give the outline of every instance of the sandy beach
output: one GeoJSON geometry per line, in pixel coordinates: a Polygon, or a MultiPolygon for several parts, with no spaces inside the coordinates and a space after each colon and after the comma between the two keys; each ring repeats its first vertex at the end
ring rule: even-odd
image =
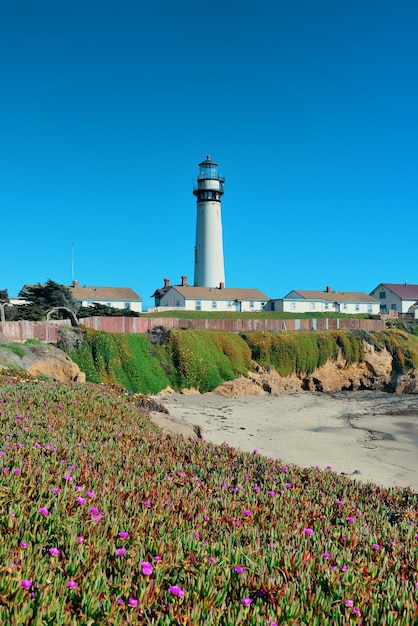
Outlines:
{"type": "Polygon", "coordinates": [[[202,430],[204,439],[216,444],[226,443],[247,452],[257,450],[260,454],[278,459],[288,465],[331,467],[334,472],[346,474],[356,480],[371,481],[386,487],[409,487],[418,493],[418,395],[400,395],[371,391],[356,391],[331,394],[303,392],[285,394],[278,396],[263,395],[259,396],[249,395],[236,398],[227,398],[215,393],[190,395],[168,394],[158,398],[174,418],[198,425],[202,430]]]}

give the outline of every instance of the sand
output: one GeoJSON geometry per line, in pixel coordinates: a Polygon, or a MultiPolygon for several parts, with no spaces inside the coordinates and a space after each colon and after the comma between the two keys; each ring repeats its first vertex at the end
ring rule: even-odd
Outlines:
{"type": "Polygon", "coordinates": [[[418,395],[400,395],[369,391],[356,391],[331,394],[303,392],[285,394],[278,396],[263,395],[259,396],[250,395],[237,398],[226,398],[215,393],[190,395],[176,394],[162,395],[158,399],[176,420],[185,420],[201,428],[204,439],[215,444],[226,443],[247,452],[257,450],[260,454],[280,460],[287,465],[328,468],[357,480],[374,482],[384,487],[409,487],[418,493],[418,395]]]}

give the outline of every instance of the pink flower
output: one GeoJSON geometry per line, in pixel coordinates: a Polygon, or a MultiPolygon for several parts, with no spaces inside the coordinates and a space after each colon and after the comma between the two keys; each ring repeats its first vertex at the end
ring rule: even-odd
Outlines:
{"type": "Polygon", "coordinates": [[[129,598],[128,603],[130,606],[135,607],[138,605],[138,600],[134,598],[129,598]]]}
{"type": "Polygon", "coordinates": [[[120,548],[116,550],[116,556],[121,556],[125,554],[126,553],[126,549],[124,548],[120,548]]]}
{"type": "Polygon", "coordinates": [[[168,590],[170,593],[179,597],[183,597],[185,593],[180,586],[175,585],[171,585],[168,590]]]}
{"type": "Polygon", "coordinates": [[[274,497],[276,494],[276,492],[274,491],[269,491],[268,494],[270,497],[274,497]]]}
{"type": "Polygon", "coordinates": [[[356,520],[352,517],[347,517],[347,521],[350,523],[352,523],[356,520]]]}
{"type": "Polygon", "coordinates": [[[72,480],[72,476],[68,474],[65,474],[64,477],[65,480],[70,481],[72,480]]]}
{"type": "Polygon", "coordinates": [[[17,475],[21,474],[21,469],[15,469],[14,472],[15,475],[17,475]]]}
{"type": "Polygon", "coordinates": [[[151,563],[147,562],[143,562],[141,563],[142,573],[145,575],[151,575],[153,571],[153,567],[151,563]]]}
{"type": "Polygon", "coordinates": [[[21,586],[25,589],[27,590],[31,588],[32,584],[32,581],[27,579],[23,579],[21,582],[21,586]]]}
{"type": "Polygon", "coordinates": [[[326,559],[330,558],[331,555],[329,553],[325,553],[321,556],[324,556],[322,557],[326,559]]]}
{"type": "Polygon", "coordinates": [[[381,546],[379,544],[375,543],[373,544],[373,548],[377,550],[380,549],[381,546]]]}
{"type": "Polygon", "coordinates": [[[303,531],[306,535],[312,535],[314,531],[312,530],[314,529],[308,528],[304,528],[303,531]]]}
{"type": "Polygon", "coordinates": [[[43,515],[49,515],[49,512],[47,508],[43,507],[42,507],[38,509],[38,512],[43,515]]]}
{"type": "Polygon", "coordinates": [[[251,511],[246,509],[244,511],[243,509],[243,513],[245,516],[249,516],[251,515],[251,511]]]}
{"type": "Polygon", "coordinates": [[[87,491],[87,495],[88,497],[93,498],[95,495],[96,494],[92,491],[87,491]]]}
{"type": "Polygon", "coordinates": [[[349,599],[346,599],[345,601],[345,605],[351,607],[354,605],[354,601],[349,599]]]}
{"type": "Polygon", "coordinates": [[[248,606],[252,603],[252,599],[248,597],[243,597],[241,601],[244,606],[248,606]]]}
{"type": "Polygon", "coordinates": [[[118,533],[118,536],[121,538],[125,539],[129,538],[129,533],[125,531],[122,531],[118,533]]]}
{"type": "Polygon", "coordinates": [[[83,504],[85,503],[85,499],[83,497],[79,496],[79,498],[78,496],[76,500],[79,504],[83,504]]]}
{"type": "Polygon", "coordinates": [[[24,541],[23,540],[20,544],[21,549],[22,548],[26,548],[28,545],[28,543],[24,541]]]}
{"type": "Polygon", "coordinates": [[[58,556],[60,554],[60,550],[56,548],[51,548],[50,547],[49,552],[51,555],[52,556],[58,556]]]}
{"type": "Polygon", "coordinates": [[[91,507],[90,510],[91,514],[94,515],[99,515],[100,513],[100,511],[95,507],[91,507]]]}
{"type": "Polygon", "coordinates": [[[74,581],[68,581],[67,583],[67,587],[70,589],[74,589],[77,588],[77,583],[74,581]]]}
{"type": "Polygon", "coordinates": [[[243,573],[244,572],[244,568],[240,566],[235,566],[234,571],[239,574],[243,573]]]}
{"type": "Polygon", "coordinates": [[[117,603],[117,604],[124,605],[125,603],[123,599],[122,598],[118,598],[117,603]]]}
{"type": "Polygon", "coordinates": [[[60,489],[58,488],[53,488],[52,491],[52,493],[56,494],[55,495],[59,493],[60,491],[60,489]]]}
{"type": "Polygon", "coordinates": [[[84,537],[82,536],[78,536],[77,539],[78,543],[83,543],[84,541],[84,537]]]}

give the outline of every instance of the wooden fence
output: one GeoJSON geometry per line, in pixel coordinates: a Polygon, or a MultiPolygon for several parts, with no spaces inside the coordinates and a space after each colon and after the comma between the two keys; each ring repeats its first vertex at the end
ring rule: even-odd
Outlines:
{"type": "MultiPolygon", "coordinates": [[[[360,329],[371,331],[385,330],[385,321],[378,319],[339,318],[283,319],[194,319],[135,317],[116,316],[118,317],[92,317],[80,319],[79,323],[87,327],[98,331],[124,333],[140,333],[144,334],[158,326],[168,329],[180,329],[193,328],[207,330],[218,330],[238,333],[256,330],[270,332],[308,330],[337,330],[360,329]]],[[[16,342],[23,342],[29,339],[35,339],[49,343],[57,343],[57,331],[60,326],[71,327],[70,319],[49,322],[21,321],[0,322],[0,334],[4,335],[8,340],[16,342]]]]}

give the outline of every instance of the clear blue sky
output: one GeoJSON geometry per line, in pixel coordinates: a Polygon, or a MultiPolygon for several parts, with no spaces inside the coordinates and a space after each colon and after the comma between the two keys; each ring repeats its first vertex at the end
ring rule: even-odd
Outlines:
{"type": "Polygon", "coordinates": [[[326,289],[369,292],[381,282],[417,283],[418,167],[418,4],[417,0],[258,0],[211,0],[148,0],[12,0],[2,3],[0,14],[0,177],[1,241],[0,287],[14,297],[25,283],[41,283],[49,278],[65,285],[72,281],[72,244],[74,244],[74,277],[83,285],[130,286],[143,298],[145,307],[152,305],[151,295],[167,278],[177,285],[184,274],[193,285],[196,203],[192,192],[199,164],[209,153],[226,179],[222,208],[226,286],[258,288],[272,298],[281,298],[293,289],[326,289]]]}

